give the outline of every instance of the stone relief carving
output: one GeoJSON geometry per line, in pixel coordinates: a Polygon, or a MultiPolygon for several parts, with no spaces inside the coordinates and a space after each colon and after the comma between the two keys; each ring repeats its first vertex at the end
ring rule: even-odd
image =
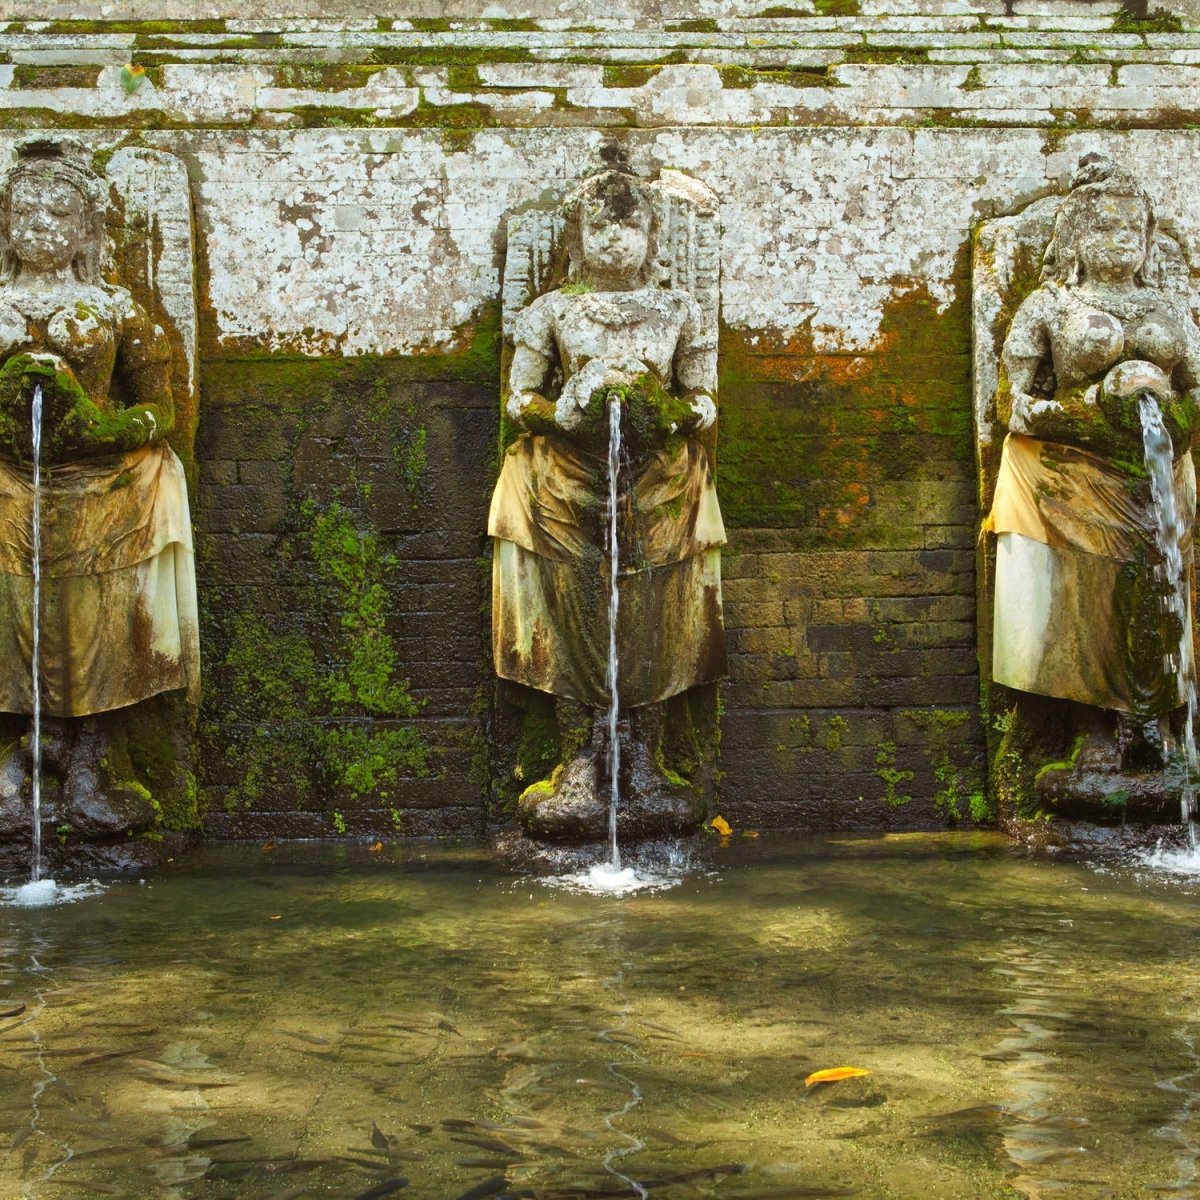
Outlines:
{"type": "Polygon", "coordinates": [[[1067,197],[1038,201],[1017,216],[989,222],[980,230],[975,249],[975,378],[986,529],[996,534],[994,560],[985,558],[980,650],[994,682],[1013,691],[992,693],[993,782],[1007,815],[1047,811],[1073,816],[1174,815],[1180,789],[1169,750],[1182,732],[1193,653],[1190,585],[1176,597],[1169,561],[1178,553],[1177,571],[1190,583],[1196,480],[1189,448],[1198,425],[1195,388],[1200,381],[1200,336],[1192,316],[1187,266],[1177,242],[1160,228],[1152,198],[1130,172],[1097,154],[1083,157],[1067,197]],[[1161,429],[1166,499],[1182,514],[1176,528],[1162,534],[1149,426],[1161,429]]]}
{"type": "Polygon", "coordinates": [[[607,516],[608,397],[621,396],[621,467],[618,477],[619,598],[618,641],[623,834],[637,836],[693,828],[704,815],[703,789],[663,768],[664,701],[726,674],[719,563],[725,535],[705,444],[715,420],[718,245],[715,199],[707,189],[675,171],[648,183],[634,176],[618,152],[610,149],[608,166],[585,181],[558,213],[528,212],[511,220],[504,292],[504,332],[511,349],[504,389],[507,419],[521,432],[507,449],[490,508],[489,532],[494,538],[493,643],[496,671],[505,678],[554,696],[562,758],[549,779],[532,781],[519,800],[519,817],[529,831],[549,839],[599,836],[607,822],[606,731],[594,712],[607,705],[608,595],[607,516]]]}
{"type": "MultiPolygon", "coordinates": [[[[90,151],[71,138],[26,139],[0,188],[0,610],[0,706],[12,736],[21,737],[31,711],[32,578],[31,397],[36,385],[42,389],[42,593],[40,694],[45,727],[48,821],[86,838],[122,837],[154,825],[156,792],[184,787],[190,708],[199,702],[198,628],[192,538],[184,467],[171,445],[172,434],[189,457],[195,422],[195,326],[186,177],[172,156],[144,150],[117,152],[109,176],[125,187],[109,230],[109,182],[94,169],[90,151]],[[108,279],[111,240],[124,264],[134,265],[139,296],[108,279]]],[[[28,790],[26,750],[18,743],[0,764],[0,800],[7,824],[21,824],[22,793],[28,790]]]]}

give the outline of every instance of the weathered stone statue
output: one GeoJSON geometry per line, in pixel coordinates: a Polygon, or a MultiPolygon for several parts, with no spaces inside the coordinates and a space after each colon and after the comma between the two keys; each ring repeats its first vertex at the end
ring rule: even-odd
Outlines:
{"type": "MultiPolygon", "coordinates": [[[[45,724],[45,763],[50,819],[63,838],[123,838],[154,827],[168,791],[187,789],[179,770],[176,722],[169,705],[145,708],[152,699],[174,692],[195,706],[199,699],[198,626],[191,528],[184,468],[166,440],[175,426],[173,348],[165,332],[125,288],[106,281],[108,184],[93,168],[89,150],[69,138],[26,140],[0,187],[0,712],[22,715],[10,729],[20,739],[34,706],[31,668],[33,573],[31,459],[31,399],[36,385],[42,392],[40,695],[45,724]]],[[[6,824],[29,824],[17,817],[29,767],[27,739],[7,743],[0,768],[0,803],[6,824]]]]}
{"type": "Polygon", "coordinates": [[[491,505],[489,532],[494,537],[493,648],[499,675],[554,696],[562,759],[548,779],[535,781],[519,798],[519,820],[535,835],[552,838],[601,837],[608,811],[604,722],[594,716],[608,705],[608,403],[620,397],[618,673],[622,740],[621,832],[634,836],[694,829],[705,813],[703,790],[663,765],[663,701],[726,674],[719,557],[725,536],[707,451],[698,437],[716,418],[716,207],[708,191],[682,175],[645,184],[615,153],[611,166],[586,180],[556,220],[510,225],[509,273],[505,282],[506,332],[512,344],[506,391],[506,416],[524,432],[507,448],[491,505]],[[538,289],[537,266],[553,275],[555,241],[565,250],[566,270],[548,290],[538,289]],[[682,265],[693,287],[671,277],[662,259],[682,265]],[[691,229],[692,245],[669,245],[674,226],[680,239],[691,229]]]}
{"type": "MultiPolygon", "coordinates": [[[[1006,429],[987,526],[996,533],[991,676],[1016,694],[1002,748],[999,781],[1013,807],[1095,816],[1177,809],[1178,782],[1167,772],[1169,744],[1182,728],[1193,633],[1190,606],[1179,613],[1160,541],[1144,438],[1141,397],[1150,396],[1169,436],[1176,507],[1186,517],[1173,535],[1190,581],[1196,480],[1190,450],[1198,420],[1196,385],[1200,382],[1200,335],[1189,311],[1186,269],[1177,244],[1159,231],[1153,200],[1127,170],[1096,154],[1083,158],[1066,199],[1040,202],[979,242],[991,258],[982,271],[985,290],[1007,271],[1010,300],[1021,266],[1019,245],[1053,222],[1038,285],[1024,298],[1004,333],[994,416],[1006,429]],[[1018,759],[1033,772],[1023,783],[1016,778],[1018,759]]],[[[983,436],[985,467],[991,438],[983,436]]]]}

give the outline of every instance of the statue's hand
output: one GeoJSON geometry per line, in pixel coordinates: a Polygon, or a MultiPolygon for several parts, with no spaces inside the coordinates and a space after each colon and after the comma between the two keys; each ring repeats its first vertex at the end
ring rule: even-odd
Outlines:
{"type": "Polygon", "coordinates": [[[54,442],[59,452],[56,457],[69,457],[73,454],[93,454],[98,453],[94,444],[96,432],[104,424],[104,413],[88,398],[82,395],[62,416],[54,433],[54,442]]]}
{"type": "Polygon", "coordinates": [[[1052,422],[1064,412],[1063,405],[1055,399],[1043,397],[1037,397],[1014,391],[1012,395],[1012,405],[1009,428],[1013,433],[1038,437],[1043,432],[1041,426],[1048,422],[1052,422]]]}
{"type": "Polygon", "coordinates": [[[0,369],[0,443],[5,453],[24,461],[32,455],[31,401],[40,386],[42,399],[41,408],[42,454],[49,462],[69,457],[60,435],[62,425],[79,404],[91,404],[69,364],[56,354],[41,352],[26,352],[10,357],[0,369]]]}
{"type": "Polygon", "coordinates": [[[1166,373],[1152,363],[1136,360],[1119,363],[1109,371],[1100,387],[1100,405],[1110,425],[1122,435],[1134,438],[1137,445],[1141,444],[1142,418],[1140,410],[1141,396],[1150,395],[1163,410],[1177,399],[1166,373]]]}
{"type": "Polygon", "coordinates": [[[698,432],[708,429],[715,423],[717,412],[715,403],[711,396],[704,393],[700,393],[690,397],[690,407],[694,415],[683,422],[681,428],[689,432],[698,432]]]}
{"type": "Polygon", "coordinates": [[[123,410],[112,416],[108,416],[91,406],[98,419],[90,420],[82,434],[81,448],[88,453],[98,455],[124,453],[152,444],[157,440],[158,426],[154,413],[148,407],[135,407],[123,410]]]}
{"type": "Polygon", "coordinates": [[[530,392],[514,392],[509,395],[506,405],[506,412],[509,419],[520,425],[524,425],[525,416],[536,403],[543,398],[536,393],[530,392]]]}
{"type": "Polygon", "coordinates": [[[49,352],[23,352],[9,358],[0,370],[6,388],[15,388],[22,393],[23,403],[27,404],[35,386],[42,385],[44,405],[49,399],[51,392],[74,392],[82,390],[71,365],[59,355],[49,352]]]}
{"type": "Polygon", "coordinates": [[[121,415],[124,419],[124,440],[129,443],[125,448],[132,449],[147,445],[155,445],[160,439],[160,431],[157,418],[153,410],[148,407],[135,407],[124,411],[121,415]]]}
{"type": "MultiPolygon", "coordinates": [[[[69,363],[59,355],[51,352],[29,352],[24,357],[32,363],[47,370],[50,375],[65,374],[74,378],[74,373],[69,363]]],[[[24,372],[31,375],[41,372],[32,372],[28,371],[24,372]]]]}
{"type": "Polygon", "coordinates": [[[640,360],[608,360],[596,358],[590,360],[568,381],[559,398],[559,410],[564,420],[579,422],[572,414],[587,411],[592,404],[605,408],[610,393],[615,391],[627,392],[648,371],[648,367],[640,360]]]}
{"type": "Polygon", "coordinates": [[[640,381],[647,369],[644,364],[636,360],[606,360],[597,358],[589,361],[567,382],[559,396],[554,411],[554,422],[559,430],[581,444],[595,446],[603,443],[607,436],[609,399],[616,393],[623,402],[629,400],[640,387],[640,381]]]}

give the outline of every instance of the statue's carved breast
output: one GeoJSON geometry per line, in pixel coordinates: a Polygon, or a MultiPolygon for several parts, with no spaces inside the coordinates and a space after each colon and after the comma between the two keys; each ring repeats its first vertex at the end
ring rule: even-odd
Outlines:
{"type": "Polygon", "coordinates": [[[97,287],[80,287],[66,304],[61,296],[43,297],[21,291],[0,301],[0,360],[24,351],[55,353],[70,366],[91,398],[103,407],[107,407],[107,394],[115,362],[120,301],[97,287]]]}
{"type": "Polygon", "coordinates": [[[1054,367],[1061,382],[1068,383],[1099,379],[1113,366],[1122,361],[1139,360],[1150,362],[1170,374],[1186,353],[1186,334],[1178,318],[1165,307],[1157,305],[1142,313],[1124,319],[1075,298],[1068,306],[1057,328],[1052,331],[1054,367]]]}
{"type": "Polygon", "coordinates": [[[1155,308],[1143,317],[1131,323],[1126,338],[1127,356],[1152,362],[1169,374],[1181,360],[1186,352],[1186,335],[1178,320],[1168,311],[1162,308],[1155,308]]]}
{"type": "Polygon", "coordinates": [[[643,362],[662,382],[670,381],[673,362],[687,308],[673,292],[646,290],[624,293],[597,292],[565,297],[556,322],[556,335],[567,377],[572,376],[593,359],[620,361],[634,359],[643,362]]]}
{"type": "Polygon", "coordinates": [[[49,321],[46,328],[46,337],[49,348],[59,354],[78,370],[112,358],[115,348],[115,338],[112,322],[108,315],[88,306],[81,305],[76,308],[60,310],[49,321]]]}
{"type": "Polygon", "coordinates": [[[1071,308],[1054,334],[1054,364],[1057,375],[1062,382],[1093,379],[1103,375],[1107,370],[1125,357],[1125,333],[1122,323],[1112,315],[1095,308],[1080,304],[1071,308]]]}

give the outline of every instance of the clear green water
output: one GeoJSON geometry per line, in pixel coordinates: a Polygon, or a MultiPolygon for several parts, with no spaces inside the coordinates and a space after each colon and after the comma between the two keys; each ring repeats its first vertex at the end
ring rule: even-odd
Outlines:
{"type": "Polygon", "coordinates": [[[637,1195],[623,1175],[654,1197],[1112,1197],[1200,1195],[1195,1163],[1200,1136],[1200,900],[1188,884],[1122,870],[1028,859],[992,835],[911,835],[844,840],[765,838],[711,850],[711,870],[663,893],[616,898],[566,893],[504,872],[481,849],[398,846],[374,855],[358,847],[212,848],[144,883],[121,883],[76,904],[44,909],[0,909],[0,1013],[28,1006],[0,1022],[0,1197],[300,1198],[387,1195],[430,1197],[637,1195]],[[850,1064],[871,1075],[805,1090],[810,1071],[850,1064]]]}

